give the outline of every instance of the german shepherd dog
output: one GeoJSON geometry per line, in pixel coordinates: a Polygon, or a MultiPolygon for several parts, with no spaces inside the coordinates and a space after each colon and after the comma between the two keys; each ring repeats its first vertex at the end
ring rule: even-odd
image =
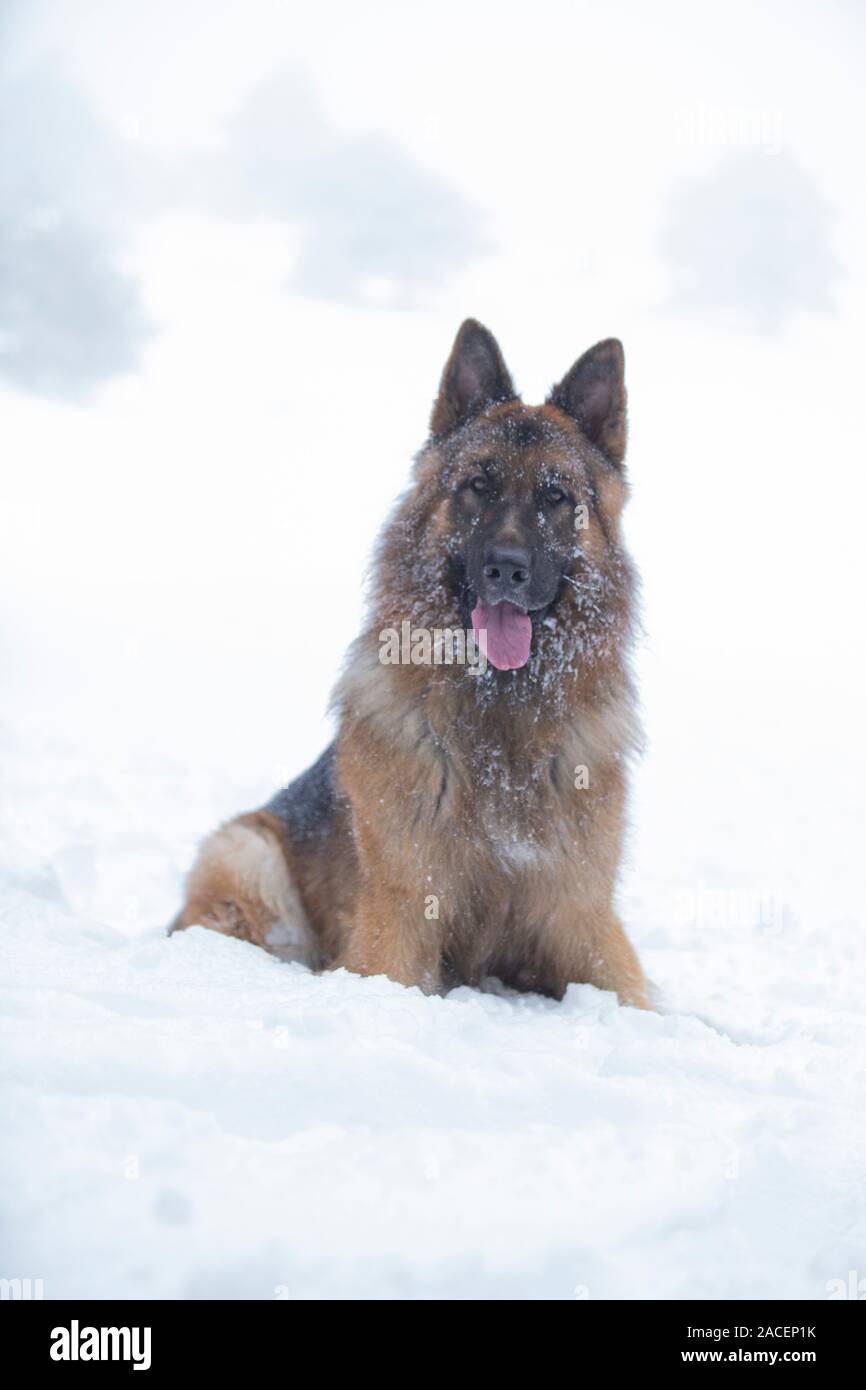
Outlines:
{"type": "Polygon", "coordinates": [[[570,982],[589,982],[640,1008],[649,1007],[647,984],[612,902],[622,849],[628,763],[640,742],[630,668],[636,581],[619,533],[625,495],[626,396],[622,345],[610,338],[583,354],[539,408],[521,403],[493,335],[471,319],[459,329],[434,405],[429,438],[417,457],[411,486],[396,506],[376,548],[369,619],[352,648],[334,697],[337,737],[320,759],[261,809],[230,821],[206,839],[188,878],[185,903],[170,931],[199,924],[255,943],[284,958],[391,979],[430,992],[494,976],[510,987],[562,996],[570,982]],[[414,629],[452,630],[475,638],[486,662],[382,661],[382,638],[408,621],[414,629]]]}

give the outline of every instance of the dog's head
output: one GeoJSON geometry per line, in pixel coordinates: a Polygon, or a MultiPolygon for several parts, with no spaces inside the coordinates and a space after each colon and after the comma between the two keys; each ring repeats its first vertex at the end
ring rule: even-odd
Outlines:
{"type": "Polygon", "coordinates": [[[623,350],[618,340],[603,341],[580,357],[539,408],[527,406],[519,399],[494,336],[475,320],[461,326],[444,370],[432,414],[430,439],[418,457],[416,485],[392,522],[385,548],[386,568],[405,579],[416,602],[410,603],[415,622],[423,611],[441,623],[458,619],[479,634],[491,665],[501,671],[514,671],[557,654],[560,661],[580,649],[585,652],[622,632],[631,592],[631,572],[619,542],[619,517],[626,495],[623,461],[626,436],[626,399],[623,350]],[[434,589],[445,612],[435,613],[434,589]]]}
{"type": "Polygon", "coordinates": [[[631,629],[632,570],[620,542],[619,519],[627,493],[623,459],[626,448],[626,390],[621,343],[611,338],[586,351],[549,394],[544,406],[526,406],[519,398],[492,332],[470,318],[460,329],[442,376],[431,417],[431,435],[417,459],[416,479],[385,532],[379,552],[377,615],[397,627],[403,618],[430,628],[455,623],[475,630],[492,667],[500,671],[527,671],[530,676],[597,666],[605,654],[621,651],[631,629]]]}

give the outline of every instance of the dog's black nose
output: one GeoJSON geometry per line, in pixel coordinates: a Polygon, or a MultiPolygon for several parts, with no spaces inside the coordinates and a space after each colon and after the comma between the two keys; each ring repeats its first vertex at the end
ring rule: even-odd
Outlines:
{"type": "Polygon", "coordinates": [[[487,551],[483,568],[483,577],[490,600],[497,601],[504,599],[520,603],[531,578],[531,562],[529,553],[523,549],[508,547],[496,547],[487,551]]]}

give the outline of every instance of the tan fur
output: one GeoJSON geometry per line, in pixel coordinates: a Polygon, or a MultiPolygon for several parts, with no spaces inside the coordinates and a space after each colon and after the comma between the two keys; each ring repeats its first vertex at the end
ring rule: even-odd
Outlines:
{"type": "MultiPolygon", "coordinates": [[[[470,321],[458,336],[434,410],[434,434],[416,462],[414,486],[397,507],[379,545],[369,622],[351,650],[333,702],[339,723],[335,767],[336,799],[316,831],[265,810],[229,823],[206,842],[188,880],[186,903],[175,927],[196,922],[316,964],[378,974],[430,991],[495,974],[511,985],[562,995],[571,981],[617,991],[621,1002],[648,1007],[647,983],[613,905],[623,841],[628,760],[640,745],[628,656],[634,619],[634,575],[621,543],[619,517],[628,493],[621,458],[626,443],[622,348],[611,339],[579,360],[541,408],[515,400],[502,359],[470,321]],[[459,483],[488,455],[495,457],[514,499],[502,511],[501,538],[515,536],[551,470],[591,512],[550,620],[538,626],[528,667],[479,679],[458,666],[382,665],[378,634],[407,618],[417,626],[464,627],[466,615],[448,578],[450,558],[472,536],[481,503],[459,483]],[[468,387],[459,370],[480,351],[491,361],[490,401],[461,420],[468,387]],[[588,768],[589,787],[574,785],[578,768],[588,768]],[[281,923],[297,940],[277,942],[281,923]]],[[[572,547],[573,509],[561,507],[542,522],[550,545],[572,547]]]]}
{"type": "Polygon", "coordinates": [[[319,946],[290,873],[279,825],[263,811],[228,822],[204,841],[187,881],[186,903],[172,930],[199,924],[228,935],[247,939],[285,960],[299,960],[314,967],[320,963],[319,946]]]}

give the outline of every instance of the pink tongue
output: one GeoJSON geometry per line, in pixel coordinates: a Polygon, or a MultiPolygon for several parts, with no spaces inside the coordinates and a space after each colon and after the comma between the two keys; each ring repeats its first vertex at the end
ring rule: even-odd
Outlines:
{"type": "Polygon", "coordinates": [[[528,613],[506,600],[493,606],[479,601],[471,614],[474,632],[481,648],[491,663],[499,670],[517,669],[525,665],[529,658],[532,633],[532,623],[528,613]],[[481,635],[486,630],[486,639],[481,635]]]}

